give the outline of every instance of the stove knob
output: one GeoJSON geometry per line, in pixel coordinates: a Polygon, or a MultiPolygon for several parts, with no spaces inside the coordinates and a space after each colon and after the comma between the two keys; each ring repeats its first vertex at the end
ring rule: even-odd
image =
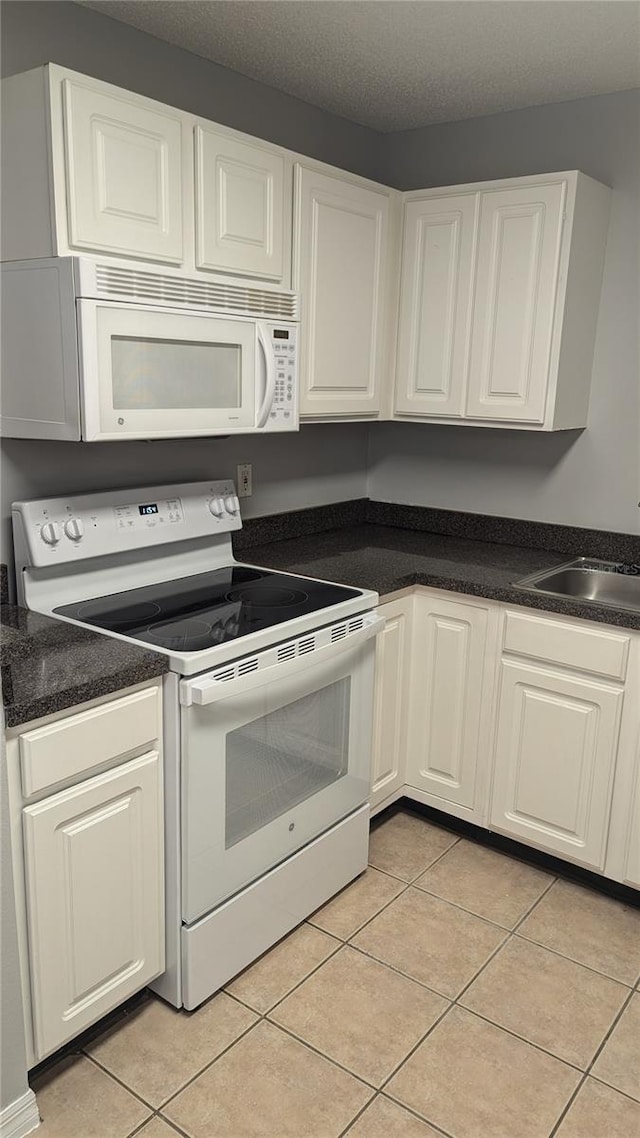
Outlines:
{"type": "Polygon", "coordinates": [[[40,536],[45,543],[49,545],[55,545],[60,541],[61,533],[59,526],[54,522],[50,522],[42,525],[40,532],[40,536]]]}
{"type": "Polygon", "coordinates": [[[84,533],[84,528],[82,520],[78,518],[69,518],[64,525],[64,532],[69,539],[75,542],[80,541],[84,533]]]}
{"type": "Polygon", "coordinates": [[[234,495],[225,498],[224,507],[228,514],[233,515],[231,516],[238,514],[239,510],[239,503],[238,498],[234,495]]]}
{"type": "Polygon", "coordinates": [[[221,518],[224,512],[224,504],[221,498],[214,497],[209,502],[209,510],[214,517],[221,518]]]}

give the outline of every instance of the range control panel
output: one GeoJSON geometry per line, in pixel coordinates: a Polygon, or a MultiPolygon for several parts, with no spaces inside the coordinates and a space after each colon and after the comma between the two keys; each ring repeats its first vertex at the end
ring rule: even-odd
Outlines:
{"type": "Polygon", "coordinates": [[[227,533],[241,528],[240,509],[233,482],[225,480],[122,491],[113,491],[69,497],[14,503],[12,508],[15,540],[24,547],[24,562],[35,567],[52,565],[152,546],[227,533]]]}

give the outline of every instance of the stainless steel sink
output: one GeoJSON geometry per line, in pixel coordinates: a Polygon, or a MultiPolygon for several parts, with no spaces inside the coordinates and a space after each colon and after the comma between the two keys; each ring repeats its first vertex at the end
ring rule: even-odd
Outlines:
{"type": "Polygon", "coordinates": [[[580,558],[568,563],[539,572],[515,583],[515,587],[526,591],[602,605],[607,605],[640,613],[640,575],[624,571],[625,567],[618,564],[585,558],[580,558]]]}

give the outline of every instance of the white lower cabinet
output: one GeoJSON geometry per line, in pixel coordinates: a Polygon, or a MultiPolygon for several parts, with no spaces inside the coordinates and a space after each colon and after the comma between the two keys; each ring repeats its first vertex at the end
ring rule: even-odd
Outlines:
{"type": "Polygon", "coordinates": [[[371,792],[369,805],[374,812],[398,794],[405,782],[409,696],[409,676],[412,619],[414,596],[406,596],[379,606],[379,615],[386,620],[384,631],[377,637],[371,792]]]}
{"type": "Polygon", "coordinates": [[[598,871],[604,867],[623,692],[621,688],[575,673],[570,674],[532,663],[507,659],[502,662],[498,711],[491,821],[491,827],[598,871]]]}
{"type": "Polygon", "coordinates": [[[483,821],[482,795],[488,763],[489,733],[489,710],[491,698],[492,668],[487,654],[491,608],[468,598],[456,600],[434,590],[417,590],[415,602],[410,675],[411,699],[406,780],[409,787],[423,793],[423,801],[438,808],[475,821],[483,821]]]}
{"type": "Polygon", "coordinates": [[[164,968],[164,839],[161,728],[161,693],[158,685],[146,685],[116,698],[88,705],[82,710],[29,724],[14,732],[7,742],[12,838],[27,1037],[33,1066],[161,974],[164,968]]]}
{"type": "Polygon", "coordinates": [[[156,750],[24,809],[25,865],[35,1048],[40,1055],[48,1053],[126,999],[162,970],[163,907],[158,869],[162,862],[162,820],[159,810],[159,754],[156,750]]]}
{"type": "Polygon", "coordinates": [[[402,795],[505,835],[623,883],[640,888],[640,634],[594,622],[514,607],[420,586],[400,599],[382,604],[380,611],[389,623],[379,639],[371,803],[374,810],[402,795]]]}

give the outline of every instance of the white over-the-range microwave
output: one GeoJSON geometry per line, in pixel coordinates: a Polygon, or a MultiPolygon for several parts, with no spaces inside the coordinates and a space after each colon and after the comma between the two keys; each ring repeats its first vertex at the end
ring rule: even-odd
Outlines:
{"type": "Polygon", "coordinates": [[[297,430],[298,303],[296,294],[254,282],[186,279],[142,265],[71,257],[4,263],[2,267],[2,433],[8,437],[97,441],[208,436],[297,430]]]}

